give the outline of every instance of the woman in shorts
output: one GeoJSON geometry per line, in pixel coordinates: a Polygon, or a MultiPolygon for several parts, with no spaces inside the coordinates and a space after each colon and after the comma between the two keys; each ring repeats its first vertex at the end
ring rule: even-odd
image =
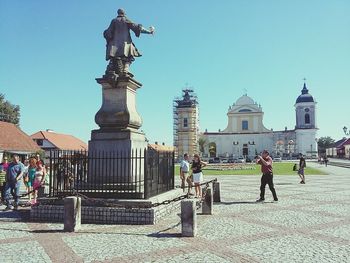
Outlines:
{"type": "Polygon", "coordinates": [[[192,175],[193,182],[195,186],[196,197],[198,198],[202,198],[201,187],[200,185],[203,180],[203,177],[202,168],[206,166],[208,164],[206,163],[201,161],[201,160],[198,154],[195,154],[193,159],[192,166],[191,166],[193,174],[192,175]]]}

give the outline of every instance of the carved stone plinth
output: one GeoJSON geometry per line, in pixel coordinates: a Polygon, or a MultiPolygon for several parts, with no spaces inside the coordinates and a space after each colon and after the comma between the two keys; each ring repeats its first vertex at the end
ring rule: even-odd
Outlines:
{"type": "Polygon", "coordinates": [[[102,85],[102,106],[95,116],[95,122],[99,125],[101,129],[107,128],[124,129],[139,129],[142,124],[142,120],[136,109],[136,90],[143,85],[130,77],[120,77],[115,80],[104,76],[105,77],[96,79],[98,83],[102,85]]]}
{"type": "Polygon", "coordinates": [[[121,187],[127,183],[132,188],[134,180],[142,181],[144,174],[144,163],[142,158],[143,152],[147,147],[145,135],[139,129],[142,123],[142,120],[136,109],[136,90],[143,85],[130,77],[120,77],[116,79],[105,77],[96,80],[102,87],[102,106],[95,116],[95,121],[101,128],[91,132],[91,139],[89,142],[89,155],[92,159],[89,163],[88,181],[94,184],[102,184],[109,187],[121,187]],[[139,159],[134,158],[136,151],[139,159]],[[135,174],[135,167],[138,167],[138,172],[135,174]],[[107,161],[95,161],[105,159],[107,161]]]}

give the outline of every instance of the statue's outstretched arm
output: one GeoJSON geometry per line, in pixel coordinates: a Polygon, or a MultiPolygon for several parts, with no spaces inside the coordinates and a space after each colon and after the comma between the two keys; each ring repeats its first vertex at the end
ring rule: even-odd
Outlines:
{"type": "Polygon", "coordinates": [[[148,34],[154,34],[154,27],[153,26],[149,27],[149,29],[144,28],[144,26],[143,28],[141,24],[140,27],[141,25],[141,33],[148,34]]]}

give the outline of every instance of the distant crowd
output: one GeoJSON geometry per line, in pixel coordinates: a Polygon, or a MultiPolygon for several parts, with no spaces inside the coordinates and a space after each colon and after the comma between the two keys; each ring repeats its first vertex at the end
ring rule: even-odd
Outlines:
{"type": "Polygon", "coordinates": [[[28,205],[36,205],[37,203],[38,191],[41,186],[44,185],[47,172],[47,169],[44,164],[43,160],[41,160],[39,153],[29,159],[25,159],[24,163],[21,162],[18,154],[14,154],[10,163],[5,155],[2,163],[0,165],[0,172],[5,173],[5,181],[1,188],[1,200],[6,206],[5,210],[10,210],[12,209],[17,210],[19,205],[20,193],[20,188],[23,181],[26,189],[26,194],[21,196],[28,196],[29,200],[28,205]],[[13,198],[13,202],[11,205],[10,198],[11,194],[13,198]]]}

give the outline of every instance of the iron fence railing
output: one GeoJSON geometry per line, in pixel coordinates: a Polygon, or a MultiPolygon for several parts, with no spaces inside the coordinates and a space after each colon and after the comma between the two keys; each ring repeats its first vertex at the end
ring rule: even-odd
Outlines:
{"type": "Polygon", "coordinates": [[[67,151],[51,151],[49,159],[50,164],[49,179],[49,197],[55,197],[65,195],[76,192],[95,198],[146,199],[161,193],[174,189],[174,152],[161,152],[150,149],[141,150],[139,149],[128,152],[124,151],[109,152],[67,151]]]}

